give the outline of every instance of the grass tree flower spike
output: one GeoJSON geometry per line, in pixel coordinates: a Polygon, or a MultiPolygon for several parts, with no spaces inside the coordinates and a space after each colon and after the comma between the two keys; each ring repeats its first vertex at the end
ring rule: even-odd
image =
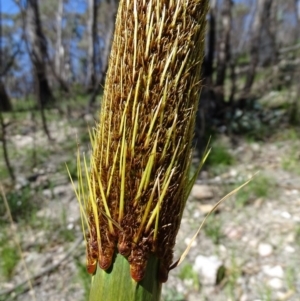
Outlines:
{"type": "Polygon", "coordinates": [[[129,265],[131,278],[136,282],[142,281],[148,268],[146,263],[154,258],[156,271],[154,275],[160,283],[167,281],[168,275],[173,259],[173,250],[183,211],[191,186],[189,175],[191,160],[191,145],[201,85],[200,80],[200,72],[203,55],[206,13],[207,13],[208,0],[120,0],[114,37],[102,103],[99,123],[91,134],[92,150],[89,168],[85,158],[82,163],[78,158],[79,188],[76,193],[80,203],[83,225],[86,230],[87,254],[87,270],[93,274],[100,269],[107,270],[112,274],[119,257],[124,257],[129,265]]]}

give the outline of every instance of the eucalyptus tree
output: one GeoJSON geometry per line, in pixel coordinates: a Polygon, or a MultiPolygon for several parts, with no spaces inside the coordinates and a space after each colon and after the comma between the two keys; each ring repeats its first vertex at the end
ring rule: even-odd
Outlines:
{"type": "Polygon", "coordinates": [[[36,85],[37,94],[40,105],[47,104],[55,100],[48,80],[47,73],[47,57],[48,59],[47,41],[43,31],[42,23],[40,17],[39,3],[38,0],[27,0],[26,7],[26,28],[28,47],[29,52],[32,63],[34,67],[34,73],[36,85]]]}
{"type": "Polygon", "coordinates": [[[251,32],[250,47],[249,51],[250,55],[250,62],[249,69],[247,73],[246,81],[243,90],[243,97],[247,97],[251,90],[252,86],[254,82],[256,71],[259,61],[259,54],[261,39],[262,28],[264,24],[264,20],[270,13],[271,8],[274,1],[270,0],[257,0],[256,11],[252,25],[251,32]]]}
{"type": "Polygon", "coordinates": [[[218,98],[219,96],[220,101],[224,101],[224,86],[226,75],[226,71],[228,64],[230,60],[230,36],[232,24],[232,4],[233,6],[232,0],[224,0],[223,2],[221,16],[221,22],[222,26],[220,31],[220,35],[218,44],[217,61],[216,76],[216,80],[215,85],[217,90],[216,92],[218,98]]]}

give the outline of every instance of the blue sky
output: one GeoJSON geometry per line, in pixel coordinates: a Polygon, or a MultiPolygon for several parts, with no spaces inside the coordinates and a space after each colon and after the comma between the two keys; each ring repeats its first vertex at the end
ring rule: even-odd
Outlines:
{"type": "Polygon", "coordinates": [[[5,13],[9,13],[13,14],[17,12],[18,12],[18,8],[16,4],[15,5],[14,1],[10,0],[0,0],[1,2],[1,7],[3,12],[5,13]]]}
{"type": "MultiPolygon", "coordinates": [[[[2,11],[5,13],[8,13],[13,14],[18,12],[19,11],[18,7],[14,2],[13,0],[0,0],[1,4],[2,11]]],[[[77,12],[81,12],[85,11],[86,7],[87,0],[72,0],[74,1],[70,1],[70,3],[65,6],[66,8],[72,11],[76,10],[77,12]]],[[[52,1],[50,0],[43,0],[46,1],[52,1]]]]}

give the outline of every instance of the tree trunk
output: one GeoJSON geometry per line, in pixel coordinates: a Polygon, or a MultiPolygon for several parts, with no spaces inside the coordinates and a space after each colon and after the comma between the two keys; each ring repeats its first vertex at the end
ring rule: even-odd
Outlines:
{"type": "MultiPolygon", "coordinates": [[[[11,111],[12,109],[12,107],[10,99],[7,93],[4,85],[2,81],[2,77],[5,73],[3,63],[2,41],[3,36],[2,35],[2,10],[1,1],[0,4],[0,111],[11,111]]],[[[1,122],[2,120],[2,114],[1,116],[1,122]]]]}
{"type": "Polygon", "coordinates": [[[259,50],[260,42],[262,27],[264,23],[264,19],[268,17],[270,13],[272,2],[272,0],[257,0],[256,12],[252,26],[251,35],[252,35],[250,43],[250,64],[245,83],[243,90],[243,94],[242,98],[245,99],[249,94],[251,90],[254,80],[258,63],[259,63],[259,50]]]}
{"type": "Polygon", "coordinates": [[[216,11],[217,1],[215,0],[211,0],[210,3],[209,19],[208,26],[208,44],[207,49],[204,60],[202,70],[203,77],[206,83],[211,83],[212,79],[211,79],[213,72],[213,66],[215,47],[216,25],[216,11]]]}
{"type": "Polygon", "coordinates": [[[95,88],[97,80],[96,79],[96,67],[97,63],[96,54],[97,32],[97,19],[98,1],[96,0],[88,0],[88,25],[87,23],[88,31],[88,52],[87,79],[88,91],[93,91],[95,88]]]}
{"type": "Polygon", "coordinates": [[[37,86],[38,94],[38,100],[41,105],[45,105],[51,103],[54,99],[48,80],[47,75],[46,61],[48,56],[47,51],[47,44],[46,39],[43,33],[38,4],[38,0],[27,0],[27,28],[28,40],[30,44],[30,56],[33,64],[38,87],[37,86]]]}
{"type": "Polygon", "coordinates": [[[214,94],[212,80],[214,69],[213,65],[214,61],[215,48],[217,16],[217,0],[210,0],[209,20],[208,21],[207,47],[206,49],[202,67],[202,72],[203,86],[201,94],[197,113],[196,118],[195,130],[194,145],[198,152],[200,158],[204,150],[209,137],[206,136],[210,134],[208,129],[212,124],[212,120],[213,116],[216,112],[218,107],[214,94]]]}
{"type": "Polygon", "coordinates": [[[218,54],[217,59],[217,63],[216,88],[216,96],[221,100],[219,101],[224,101],[224,85],[226,73],[227,66],[230,60],[230,36],[232,20],[231,12],[232,8],[232,0],[223,0],[222,17],[222,30],[220,36],[218,54]]]}
{"type": "Polygon", "coordinates": [[[119,1],[117,0],[108,0],[105,2],[101,2],[99,10],[101,10],[104,5],[106,6],[102,10],[106,12],[104,16],[103,24],[104,30],[101,34],[103,38],[104,42],[104,46],[102,49],[101,56],[99,64],[101,67],[101,71],[98,77],[98,81],[94,89],[88,104],[92,105],[95,101],[98,94],[102,87],[104,87],[105,81],[105,76],[107,71],[109,56],[111,48],[113,35],[114,34],[115,24],[116,15],[119,1]]]}
{"type": "Polygon", "coordinates": [[[55,70],[56,74],[60,75],[60,76],[64,81],[65,79],[64,68],[62,68],[62,61],[64,53],[64,49],[62,43],[62,27],[63,5],[63,0],[59,0],[58,3],[58,8],[56,18],[56,26],[57,34],[56,39],[55,66],[55,70]]]}
{"type": "MultiPolygon", "coordinates": [[[[294,0],[294,5],[296,21],[296,25],[298,25],[295,27],[299,29],[300,25],[300,0],[294,0]]],[[[299,30],[297,30],[296,33],[296,43],[299,42],[300,36],[299,30]]]]}
{"type": "Polygon", "coordinates": [[[5,111],[3,112],[11,111],[12,109],[12,105],[9,97],[7,93],[4,85],[1,79],[0,81],[0,111],[5,111]]]}
{"type": "Polygon", "coordinates": [[[49,62],[49,66],[55,79],[56,79],[61,89],[65,92],[69,93],[69,87],[67,83],[66,82],[66,76],[64,62],[64,48],[62,42],[62,21],[64,5],[63,4],[63,0],[58,0],[58,7],[56,15],[56,37],[55,50],[54,63],[50,61],[49,62]]]}
{"type": "Polygon", "coordinates": [[[2,116],[2,112],[0,109],[0,123],[1,133],[0,140],[2,143],[2,148],[4,160],[9,174],[12,181],[13,182],[15,182],[15,176],[13,168],[10,162],[8,149],[7,148],[7,139],[6,126],[7,126],[4,121],[3,114],[2,116]]]}
{"type": "Polygon", "coordinates": [[[266,11],[266,15],[263,19],[263,25],[266,29],[267,34],[270,42],[270,59],[269,61],[271,66],[275,66],[277,64],[278,58],[277,36],[278,28],[277,15],[278,17],[278,1],[269,1],[265,4],[267,5],[265,9],[266,11]]]}
{"type": "MultiPolygon", "coordinates": [[[[117,0],[107,0],[108,5],[109,5],[107,18],[105,20],[105,27],[104,40],[105,42],[101,57],[102,61],[101,62],[101,75],[104,79],[105,78],[105,74],[107,70],[108,63],[110,51],[111,50],[112,40],[114,32],[115,26],[115,22],[118,6],[119,1],[117,0]]],[[[104,86],[104,81],[103,84],[104,86]]]]}

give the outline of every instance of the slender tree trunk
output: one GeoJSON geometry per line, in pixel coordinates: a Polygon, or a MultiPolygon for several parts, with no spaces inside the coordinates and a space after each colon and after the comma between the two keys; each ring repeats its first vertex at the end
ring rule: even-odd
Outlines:
{"type": "Polygon", "coordinates": [[[96,70],[97,60],[96,55],[97,31],[97,19],[98,1],[96,0],[88,0],[88,54],[87,79],[88,91],[93,91],[95,88],[97,80],[96,79],[96,70]]]}
{"type": "MultiPolygon", "coordinates": [[[[4,85],[2,81],[2,77],[4,73],[3,59],[2,46],[2,13],[1,0],[0,3],[0,111],[11,111],[12,109],[12,105],[9,97],[7,93],[4,85]]],[[[2,121],[2,114],[1,116],[1,123],[2,121]]]]}
{"type": "Polygon", "coordinates": [[[278,58],[277,34],[278,30],[277,18],[278,12],[278,1],[276,0],[272,0],[274,1],[268,1],[267,3],[266,12],[266,16],[263,20],[264,26],[266,29],[270,42],[271,53],[270,58],[270,63],[273,67],[277,64],[278,58]]]}
{"type": "Polygon", "coordinates": [[[64,68],[62,68],[62,62],[64,51],[64,49],[62,43],[62,27],[63,5],[63,0],[59,0],[58,2],[58,6],[56,18],[57,34],[56,40],[55,65],[55,70],[56,74],[59,74],[62,79],[65,79],[64,72],[64,68]]]}
{"type": "Polygon", "coordinates": [[[221,18],[222,23],[222,27],[221,36],[218,45],[219,45],[217,61],[216,90],[216,96],[221,100],[219,101],[224,101],[224,84],[226,75],[226,71],[228,64],[230,60],[230,36],[232,20],[231,9],[232,11],[232,0],[224,0],[223,3],[222,14],[221,18]]]}
{"type": "MultiPolygon", "coordinates": [[[[112,40],[114,32],[115,26],[115,22],[118,6],[119,1],[117,0],[107,0],[107,2],[109,6],[107,18],[105,20],[105,27],[104,40],[105,42],[101,57],[102,58],[101,65],[101,75],[103,79],[105,78],[105,74],[107,70],[110,51],[111,50],[112,40]]],[[[103,84],[104,86],[104,81],[103,84]]]]}
{"type": "Polygon", "coordinates": [[[47,75],[46,60],[47,62],[47,44],[46,39],[43,33],[39,10],[38,1],[36,0],[27,0],[27,28],[28,40],[30,44],[30,56],[33,64],[38,86],[38,99],[39,103],[45,105],[51,103],[54,99],[48,80],[47,75]]]}
{"type": "Polygon", "coordinates": [[[233,103],[235,98],[236,90],[237,92],[236,74],[236,69],[235,71],[236,63],[236,58],[232,56],[229,62],[230,74],[229,76],[231,81],[230,92],[228,102],[230,107],[233,109],[233,103]]]}
{"type": "Polygon", "coordinates": [[[72,63],[71,47],[70,43],[72,42],[69,42],[69,45],[64,48],[68,51],[66,51],[66,60],[68,68],[67,69],[67,80],[72,83],[75,83],[76,81],[76,75],[73,64],[72,63]]]}
{"type": "Polygon", "coordinates": [[[217,13],[217,0],[210,0],[210,4],[209,17],[208,23],[207,46],[203,63],[202,68],[203,87],[201,94],[197,113],[196,117],[195,132],[195,137],[194,141],[195,147],[198,151],[199,156],[201,157],[208,139],[207,134],[209,135],[208,127],[210,127],[206,125],[212,124],[211,121],[218,107],[214,93],[212,80],[214,69],[214,62],[216,35],[217,13]]]}
{"type": "Polygon", "coordinates": [[[296,20],[296,24],[298,29],[296,32],[296,38],[295,36],[296,43],[299,42],[300,36],[299,28],[300,26],[300,0],[294,0],[294,7],[296,20]]]}
{"type": "Polygon", "coordinates": [[[247,98],[251,90],[255,77],[257,66],[259,62],[259,50],[260,42],[262,27],[264,23],[264,19],[270,14],[271,4],[272,6],[272,0],[257,0],[256,12],[252,26],[252,30],[251,35],[252,35],[250,45],[250,64],[245,83],[243,90],[243,94],[242,98],[247,98]]]}
{"type": "MultiPolygon", "coordinates": [[[[53,141],[54,139],[52,138],[48,127],[47,120],[45,112],[45,106],[44,102],[40,102],[39,107],[41,116],[42,124],[43,129],[49,141],[53,141]]],[[[40,84],[38,79],[36,77],[36,87],[37,93],[39,96],[43,92],[39,91],[40,87],[40,84]]]]}
{"type": "MultiPolygon", "coordinates": [[[[299,125],[300,123],[300,87],[299,83],[300,75],[300,67],[297,68],[299,69],[295,71],[294,75],[294,79],[298,79],[297,86],[296,94],[294,100],[291,105],[290,110],[289,117],[289,121],[291,125],[299,125]]],[[[299,30],[300,24],[300,0],[294,0],[294,6],[296,23],[298,30],[296,31],[295,38],[295,42],[298,43],[300,38],[300,34],[299,30]]]]}
{"type": "MultiPolygon", "coordinates": [[[[299,126],[300,124],[300,85],[298,84],[296,89],[296,94],[292,103],[289,110],[289,123],[294,126],[299,126]]],[[[298,68],[298,69],[295,73],[295,78],[298,79],[300,78],[300,68],[298,68]]]]}
{"type": "Polygon", "coordinates": [[[104,17],[104,26],[102,26],[106,29],[102,32],[102,36],[104,41],[104,46],[102,49],[101,56],[99,64],[101,67],[101,71],[98,77],[98,81],[94,89],[88,104],[92,105],[95,101],[98,94],[102,87],[104,87],[106,74],[108,65],[109,56],[111,48],[112,42],[115,26],[115,22],[118,6],[119,0],[106,0],[106,2],[101,2],[99,10],[105,5],[105,11],[107,12],[104,17]]]}
{"type": "Polygon", "coordinates": [[[0,110],[0,121],[1,131],[1,135],[0,139],[2,143],[2,146],[3,154],[6,166],[10,177],[13,182],[15,181],[15,176],[14,171],[12,167],[10,162],[7,148],[6,129],[6,125],[4,122],[4,121],[1,109],[0,110]]]}
{"type": "Polygon", "coordinates": [[[58,3],[58,8],[56,16],[56,29],[57,33],[55,49],[55,56],[54,67],[50,62],[50,66],[53,74],[55,78],[59,84],[61,89],[65,92],[70,92],[68,84],[66,82],[66,76],[64,62],[65,51],[62,42],[62,22],[64,6],[63,4],[63,0],[59,0],[58,3]]]}
{"type": "Polygon", "coordinates": [[[214,71],[213,66],[215,48],[216,30],[216,17],[217,11],[216,13],[217,1],[215,0],[211,0],[210,3],[209,19],[208,26],[208,45],[203,64],[202,72],[204,80],[205,80],[205,84],[210,83],[211,84],[213,71],[214,71]]]}
{"type": "Polygon", "coordinates": [[[1,79],[0,80],[0,111],[11,111],[12,109],[12,105],[9,97],[7,93],[4,85],[1,79]]]}

